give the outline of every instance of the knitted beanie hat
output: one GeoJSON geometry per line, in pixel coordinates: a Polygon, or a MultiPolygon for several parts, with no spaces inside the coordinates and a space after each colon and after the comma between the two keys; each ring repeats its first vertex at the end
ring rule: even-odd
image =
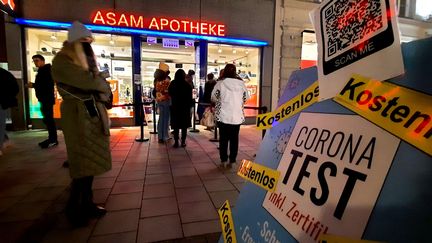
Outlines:
{"type": "Polygon", "coordinates": [[[91,31],[88,29],[81,23],[77,21],[75,21],[71,26],[68,31],[68,42],[72,43],[73,42],[79,40],[79,39],[88,37],[93,38],[92,35],[91,31]]]}

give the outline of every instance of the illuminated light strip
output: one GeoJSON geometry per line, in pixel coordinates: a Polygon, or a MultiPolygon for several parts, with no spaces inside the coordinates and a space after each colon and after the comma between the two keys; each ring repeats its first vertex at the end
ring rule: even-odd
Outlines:
{"type": "MultiPolygon", "coordinates": [[[[243,39],[209,36],[192,34],[180,33],[175,33],[159,31],[138,29],[122,27],[113,27],[107,26],[93,25],[85,24],[86,27],[93,31],[111,32],[127,34],[132,34],[147,35],[159,37],[167,37],[180,38],[200,40],[205,40],[211,42],[224,43],[244,45],[253,46],[266,46],[269,44],[264,41],[243,39]]],[[[32,20],[20,18],[16,18],[15,20],[17,24],[38,27],[47,27],[59,29],[68,29],[71,25],[71,23],[39,20],[32,20]]]]}

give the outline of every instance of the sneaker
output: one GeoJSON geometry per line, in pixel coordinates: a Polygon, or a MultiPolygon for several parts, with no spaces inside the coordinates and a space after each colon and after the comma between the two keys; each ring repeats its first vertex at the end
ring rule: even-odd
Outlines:
{"type": "Polygon", "coordinates": [[[53,147],[58,145],[58,141],[54,141],[46,140],[44,141],[40,143],[39,142],[39,146],[43,149],[53,147]]]}
{"type": "Polygon", "coordinates": [[[186,147],[186,143],[184,142],[182,142],[181,145],[181,147],[186,147]]]}
{"type": "Polygon", "coordinates": [[[226,161],[222,161],[220,165],[221,168],[227,168],[228,164],[228,162],[226,161]]]}

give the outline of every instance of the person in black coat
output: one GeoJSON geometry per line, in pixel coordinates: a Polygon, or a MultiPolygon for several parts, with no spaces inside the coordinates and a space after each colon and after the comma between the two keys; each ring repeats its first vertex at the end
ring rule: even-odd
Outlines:
{"type": "Polygon", "coordinates": [[[15,77],[8,71],[0,67],[0,77],[1,83],[0,81],[1,86],[0,93],[0,156],[3,155],[3,145],[7,137],[6,130],[6,117],[7,109],[17,106],[18,102],[16,96],[19,91],[19,87],[15,77]]]}
{"type": "Polygon", "coordinates": [[[190,108],[193,103],[192,94],[192,88],[186,80],[186,74],[182,68],[176,71],[174,79],[171,83],[168,90],[171,97],[172,104],[171,107],[171,126],[174,130],[174,148],[179,146],[178,139],[179,141],[179,128],[182,132],[181,141],[181,146],[183,147],[187,146],[185,142],[187,133],[187,128],[191,126],[191,117],[190,108]]]}
{"type": "Polygon", "coordinates": [[[28,83],[28,87],[35,89],[36,96],[41,105],[41,111],[43,115],[43,121],[47,128],[49,135],[48,139],[38,144],[42,148],[47,148],[58,144],[57,137],[56,125],[54,119],[53,107],[55,103],[54,90],[54,81],[51,74],[51,64],[45,64],[45,58],[41,55],[37,54],[32,57],[34,64],[38,68],[38,72],[36,76],[35,83],[28,83]]]}

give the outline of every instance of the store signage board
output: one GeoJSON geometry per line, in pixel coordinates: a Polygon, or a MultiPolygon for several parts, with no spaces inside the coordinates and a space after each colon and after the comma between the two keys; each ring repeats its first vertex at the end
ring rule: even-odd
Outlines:
{"type": "Polygon", "coordinates": [[[225,24],[189,20],[177,18],[159,17],[145,18],[143,15],[126,13],[119,13],[118,11],[104,10],[97,10],[92,14],[91,19],[93,24],[114,26],[123,27],[164,31],[187,33],[214,36],[225,36],[225,24]]]}
{"type": "Polygon", "coordinates": [[[150,44],[157,44],[157,38],[155,37],[147,37],[147,43],[150,44]]]}
{"type": "Polygon", "coordinates": [[[192,40],[185,40],[185,46],[188,47],[194,47],[194,41],[192,40]]]}
{"type": "MultiPolygon", "coordinates": [[[[384,128],[331,99],[327,99],[313,104],[302,111],[268,130],[257,152],[254,162],[281,172],[274,194],[246,181],[241,190],[232,213],[238,242],[317,242],[321,235],[327,234],[359,240],[391,242],[429,242],[432,210],[428,203],[432,200],[430,186],[432,182],[432,157],[421,148],[389,132],[384,128]]],[[[432,90],[429,79],[432,75],[432,38],[401,45],[405,66],[405,75],[385,81],[387,83],[423,93],[430,97],[432,90]]],[[[278,103],[279,106],[301,93],[318,80],[318,69],[314,67],[293,72],[278,103]]],[[[432,129],[432,122],[426,118],[432,114],[424,115],[425,125],[424,132],[432,129]]],[[[397,108],[397,105],[388,108],[391,116],[392,110],[397,108]]],[[[417,97],[409,97],[414,104],[417,97]]],[[[419,127],[421,119],[414,124],[419,127]]],[[[395,113],[395,118],[401,117],[395,113]]]]}
{"type": "Polygon", "coordinates": [[[178,48],[180,47],[179,42],[179,40],[177,39],[163,38],[162,41],[163,47],[166,48],[178,48]]]}
{"type": "Polygon", "coordinates": [[[311,12],[311,18],[315,29],[318,46],[318,72],[320,91],[320,100],[332,98],[337,94],[352,74],[356,73],[379,80],[385,80],[398,76],[404,72],[396,10],[395,1],[391,0],[365,1],[353,0],[351,5],[342,0],[325,0],[316,9],[311,12]]]}

